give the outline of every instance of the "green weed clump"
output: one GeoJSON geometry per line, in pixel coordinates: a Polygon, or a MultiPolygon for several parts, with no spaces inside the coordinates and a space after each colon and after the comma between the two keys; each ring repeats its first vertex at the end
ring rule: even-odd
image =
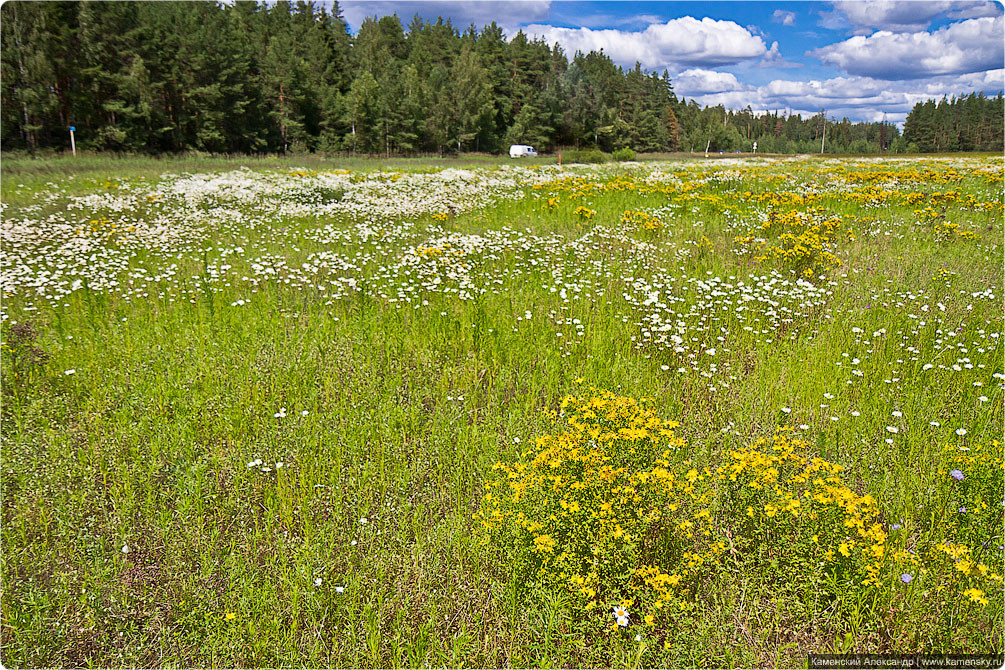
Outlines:
{"type": "Polygon", "coordinates": [[[608,156],[598,149],[584,149],[569,151],[564,154],[564,162],[572,164],[576,163],[587,164],[600,164],[608,162],[608,156]]]}
{"type": "Polygon", "coordinates": [[[616,161],[621,162],[632,161],[636,160],[636,153],[631,148],[625,147],[626,148],[619,149],[612,152],[611,157],[616,161]]]}

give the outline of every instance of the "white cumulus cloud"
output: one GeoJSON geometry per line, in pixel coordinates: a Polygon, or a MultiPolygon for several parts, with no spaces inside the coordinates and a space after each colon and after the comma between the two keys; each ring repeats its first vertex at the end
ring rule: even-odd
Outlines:
{"type": "Polygon", "coordinates": [[[741,83],[733,73],[721,72],[697,68],[683,71],[673,78],[674,89],[677,94],[692,97],[696,95],[744,90],[749,89],[741,83]]]}
{"type": "Polygon", "coordinates": [[[951,24],[933,32],[897,33],[882,30],[869,36],[856,36],[844,41],[817,49],[809,53],[825,63],[837,66],[851,74],[889,80],[913,79],[951,74],[966,74],[1001,68],[1005,59],[1005,19],[1000,16],[970,19],[951,24]]]}
{"type": "Polygon", "coordinates": [[[732,21],[716,20],[707,17],[700,20],[687,16],[652,25],[640,31],[629,31],[610,29],[596,30],[588,28],[565,28],[539,24],[529,25],[523,29],[529,35],[542,38],[549,43],[559,43],[570,55],[578,51],[586,52],[602,50],[618,64],[631,67],[637,60],[644,68],[657,70],[671,65],[686,66],[711,66],[732,64],[760,57],[768,51],[764,40],[732,21]]]}
{"type": "Polygon", "coordinates": [[[876,121],[902,122],[915,104],[927,100],[979,91],[996,94],[1005,83],[1005,69],[963,75],[937,77],[922,81],[916,80],[893,82],[865,77],[837,77],[821,80],[773,80],[761,86],[748,86],[728,73],[693,69],[682,72],[673,78],[675,91],[703,105],[720,105],[732,109],[741,109],[749,105],[756,112],[781,111],[810,117],[824,108],[829,118],[876,121]]]}
{"type": "Polygon", "coordinates": [[[780,9],[776,9],[772,15],[772,21],[783,25],[784,26],[793,26],[795,23],[796,14],[793,12],[780,9]]]}
{"type": "Polygon", "coordinates": [[[893,32],[913,32],[925,30],[934,18],[944,14],[952,18],[969,18],[983,16],[995,16],[1001,13],[1000,7],[997,3],[984,0],[839,0],[833,3],[836,10],[857,30],[881,29],[893,32]]]}

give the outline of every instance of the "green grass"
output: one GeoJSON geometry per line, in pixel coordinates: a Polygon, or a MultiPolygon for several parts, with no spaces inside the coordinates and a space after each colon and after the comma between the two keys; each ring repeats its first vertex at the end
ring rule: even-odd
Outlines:
{"type": "MultiPolygon", "coordinates": [[[[167,251],[150,246],[125,255],[125,267],[150,269],[149,294],[82,288],[57,301],[4,286],[2,609],[3,661],[7,666],[512,667],[801,665],[809,651],[906,650],[1002,651],[1001,591],[986,609],[944,605],[918,592],[882,612],[866,601],[823,611],[808,607],[812,595],[784,588],[787,576],[762,567],[722,573],[678,624],[668,656],[656,656],[626,636],[597,636],[561,593],[526,593],[510,565],[482,546],[473,519],[495,462],[513,460],[552,425],[545,414],[585,383],[633,397],[651,396],[659,416],[680,422],[681,458],[709,466],[783,424],[799,427],[818,455],[846,467],[846,480],[878,499],[887,520],[904,518],[920,539],[946,511],[932,507],[942,449],[1002,440],[1002,336],[1002,247],[1001,184],[974,171],[1001,161],[954,159],[963,179],[945,184],[906,183],[889,191],[959,191],[999,206],[989,214],[951,205],[948,215],[977,238],[941,244],[905,204],[864,207],[831,186],[818,161],[789,164],[652,164],[690,181],[716,170],[740,169],[739,181],[704,182],[697,192],[721,196],[718,204],[622,190],[563,202],[551,213],[529,186],[516,198],[468,211],[461,205],[440,224],[427,214],[365,221],[387,238],[317,237],[317,229],[355,230],[347,215],[283,215],[250,203],[234,206],[256,222],[213,225],[211,205],[203,238],[167,251]],[[835,244],[841,264],[813,282],[827,292],[786,321],[773,323],[764,303],[748,302],[758,324],[695,285],[716,276],[733,285],[773,271],[794,282],[786,265],[758,263],[734,241],[771,208],[743,200],[742,192],[824,190],[819,206],[837,215],[878,217],[879,223],[850,223],[856,238],[835,244]],[[698,365],[670,349],[641,345],[640,313],[622,296],[656,277],[671,278],[661,293],[679,300],[698,365]],[[475,247],[454,262],[429,260],[389,269],[447,233],[509,236],[494,247],[475,247]],[[357,259],[360,267],[255,273],[255,258],[281,257],[294,269],[319,251],[357,259]],[[622,228],[623,211],[678,206],[659,234],[622,228]],[[419,276],[456,288],[458,262],[477,289],[469,300],[423,284],[419,276]],[[366,290],[334,299],[316,286],[351,274],[366,290]],[[17,363],[31,345],[52,355],[42,364],[17,363]],[[13,337],[11,327],[29,320],[39,335],[32,341],[13,337]],[[579,203],[598,212],[590,221],[572,214],[579,203]],[[943,265],[955,273],[948,284],[932,276],[943,265]],[[774,186],[761,181],[766,173],[788,177],[774,186]],[[951,369],[961,357],[973,368],[951,369]],[[218,279],[209,270],[229,262],[218,279]],[[703,234],[712,248],[697,252],[703,234]]],[[[74,225],[104,215],[112,221],[195,218],[177,199],[123,211],[67,209],[79,195],[121,192],[107,181],[144,193],[169,172],[213,172],[245,166],[278,174],[294,168],[417,171],[438,166],[493,168],[503,159],[331,161],[319,159],[62,159],[4,161],[4,222],[58,215],[74,225]]],[[[617,173],[641,179],[650,168],[607,165],[597,182],[617,173]]],[[[1001,519],[980,538],[1001,545],[1001,519]]],[[[22,243],[5,227],[4,255],[22,243]]],[[[999,550],[987,562],[1001,573],[999,550]]],[[[882,166],[846,164],[853,172],[882,166]]]]}

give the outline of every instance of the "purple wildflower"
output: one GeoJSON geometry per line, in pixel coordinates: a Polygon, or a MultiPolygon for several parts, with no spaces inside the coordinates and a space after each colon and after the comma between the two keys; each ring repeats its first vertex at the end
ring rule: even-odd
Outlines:
{"type": "Polygon", "coordinates": [[[964,475],[960,469],[954,469],[949,473],[951,477],[958,481],[962,481],[964,479],[964,475]]]}
{"type": "Polygon", "coordinates": [[[911,574],[907,573],[903,573],[900,578],[903,583],[908,584],[913,580],[913,576],[911,574]]]}

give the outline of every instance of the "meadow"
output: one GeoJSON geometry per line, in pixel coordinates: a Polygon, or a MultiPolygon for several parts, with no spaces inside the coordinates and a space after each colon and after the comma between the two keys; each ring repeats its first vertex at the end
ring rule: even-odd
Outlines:
{"type": "Polygon", "coordinates": [[[2,340],[2,660],[7,667],[461,667],[805,666],[807,652],[1003,652],[1003,206],[1001,157],[766,158],[584,165],[510,162],[447,165],[229,162],[187,166],[168,162],[4,165],[0,253],[2,340]]]}

